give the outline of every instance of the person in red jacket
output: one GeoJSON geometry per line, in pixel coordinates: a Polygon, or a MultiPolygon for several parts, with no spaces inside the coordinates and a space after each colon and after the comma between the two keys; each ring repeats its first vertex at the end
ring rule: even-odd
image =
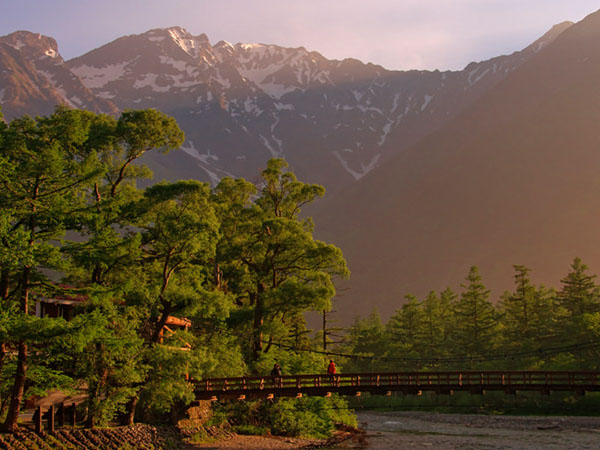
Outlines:
{"type": "Polygon", "coordinates": [[[336,373],[336,366],[333,360],[330,360],[329,365],[327,369],[327,373],[330,375],[335,375],[336,373]]]}
{"type": "Polygon", "coordinates": [[[336,366],[333,360],[330,360],[327,370],[328,376],[329,374],[331,384],[334,385],[335,382],[336,366]]]}

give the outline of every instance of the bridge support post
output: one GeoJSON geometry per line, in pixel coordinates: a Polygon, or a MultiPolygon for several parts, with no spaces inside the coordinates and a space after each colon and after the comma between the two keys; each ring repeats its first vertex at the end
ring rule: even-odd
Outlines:
{"type": "Polygon", "coordinates": [[[34,414],[33,418],[35,427],[35,432],[40,435],[43,429],[42,416],[42,410],[41,406],[38,406],[34,414]]]}

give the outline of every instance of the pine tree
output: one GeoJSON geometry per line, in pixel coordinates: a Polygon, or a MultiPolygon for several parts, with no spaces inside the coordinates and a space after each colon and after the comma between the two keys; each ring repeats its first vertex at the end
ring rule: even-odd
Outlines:
{"type": "Polygon", "coordinates": [[[464,289],[454,309],[454,324],[452,332],[452,337],[456,354],[470,358],[474,360],[488,355],[493,349],[496,337],[497,315],[494,307],[489,300],[489,293],[482,281],[477,267],[472,265],[466,278],[467,283],[461,285],[464,289]]]}
{"type": "Polygon", "coordinates": [[[561,280],[562,288],[558,294],[558,301],[572,316],[579,315],[586,313],[596,312],[600,310],[600,288],[594,281],[596,275],[588,275],[588,267],[584,264],[580,258],[575,258],[571,266],[571,271],[561,280]]]}
{"type": "Polygon", "coordinates": [[[422,341],[420,345],[422,349],[421,355],[433,361],[429,365],[433,367],[439,366],[434,360],[446,356],[448,351],[447,332],[447,320],[448,309],[444,304],[446,299],[442,300],[434,291],[430,291],[422,304],[423,326],[422,341]]]}
{"type": "MultiPolygon", "coordinates": [[[[414,295],[408,294],[404,298],[408,301],[391,317],[386,326],[386,333],[388,341],[390,345],[388,354],[396,359],[405,358],[408,360],[417,359],[421,354],[422,347],[421,346],[424,340],[424,319],[421,304],[414,295]]],[[[420,368],[420,363],[408,363],[412,369],[416,369],[420,368]]]]}

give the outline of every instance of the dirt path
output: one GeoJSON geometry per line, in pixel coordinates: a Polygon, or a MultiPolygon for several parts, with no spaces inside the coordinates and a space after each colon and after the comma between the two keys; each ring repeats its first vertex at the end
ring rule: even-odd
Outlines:
{"type": "Polygon", "coordinates": [[[431,448],[437,450],[461,449],[470,450],[508,449],[523,450],[543,449],[547,450],[596,449],[600,448],[600,417],[527,417],[505,416],[457,415],[412,412],[390,412],[386,413],[360,412],[358,415],[361,428],[367,430],[368,449],[414,449],[431,448]]]}
{"type": "Polygon", "coordinates": [[[284,438],[278,437],[248,436],[239,435],[229,439],[210,444],[197,444],[192,448],[205,449],[250,450],[293,449],[305,448],[317,442],[303,439],[284,438]]]}

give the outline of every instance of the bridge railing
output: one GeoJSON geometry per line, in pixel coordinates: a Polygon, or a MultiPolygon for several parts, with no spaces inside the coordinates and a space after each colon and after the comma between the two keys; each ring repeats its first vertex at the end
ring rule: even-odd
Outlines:
{"type": "Polygon", "coordinates": [[[284,375],[280,377],[262,376],[215,378],[195,381],[197,392],[223,391],[235,391],[276,389],[331,388],[351,387],[356,388],[368,388],[402,386],[411,387],[423,387],[430,385],[452,389],[468,386],[547,386],[563,386],[571,388],[595,386],[600,386],[600,372],[590,371],[447,371],[439,372],[353,373],[331,375],[323,374],[284,375]]]}

